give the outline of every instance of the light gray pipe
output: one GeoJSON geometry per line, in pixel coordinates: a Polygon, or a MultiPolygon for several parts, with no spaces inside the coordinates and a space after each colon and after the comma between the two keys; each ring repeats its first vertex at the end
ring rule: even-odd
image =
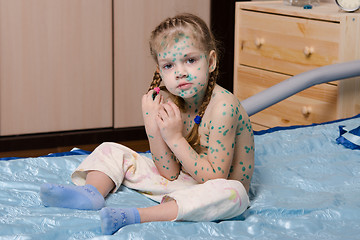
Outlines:
{"type": "Polygon", "coordinates": [[[356,60],[347,62],[329,65],[321,67],[296,75],[273,86],[242,101],[241,104],[245,109],[249,116],[253,115],[295,94],[308,88],[318,84],[359,76],[360,76],[360,60],[356,60]]]}

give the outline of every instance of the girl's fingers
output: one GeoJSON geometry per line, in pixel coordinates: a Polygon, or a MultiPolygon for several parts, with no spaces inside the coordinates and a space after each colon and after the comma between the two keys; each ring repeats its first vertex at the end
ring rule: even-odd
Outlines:
{"type": "Polygon", "coordinates": [[[159,111],[158,116],[162,119],[160,120],[164,120],[168,118],[169,117],[168,114],[164,108],[161,108],[159,111]]]}
{"type": "Polygon", "coordinates": [[[172,106],[167,103],[161,105],[163,106],[163,107],[167,113],[168,116],[171,117],[175,116],[174,110],[173,110],[172,106]]]}
{"type": "Polygon", "coordinates": [[[178,107],[174,102],[170,101],[168,103],[170,107],[171,105],[172,111],[173,109],[174,114],[176,117],[180,117],[181,113],[180,114],[180,109],[178,107]]]}

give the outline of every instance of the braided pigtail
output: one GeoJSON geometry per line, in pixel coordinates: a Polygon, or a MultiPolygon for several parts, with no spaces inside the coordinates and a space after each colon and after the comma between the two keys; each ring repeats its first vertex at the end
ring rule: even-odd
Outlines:
{"type": "Polygon", "coordinates": [[[162,79],[160,75],[158,68],[154,73],[153,79],[148,90],[148,91],[152,90],[156,87],[160,87],[160,86],[162,79]]]}
{"type": "Polygon", "coordinates": [[[200,137],[198,131],[201,120],[210,101],[212,96],[212,93],[215,87],[218,74],[218,66],[214,71],[210,73],[208,84],[204,98],[202,105],[200,107],[198,115],[199,117],[198,124],[196,121],[193,127],[189,133],[186,137],[186,139],[191,146],[192,147],[196,150],[198,149],[200,141],[200,137]]]}

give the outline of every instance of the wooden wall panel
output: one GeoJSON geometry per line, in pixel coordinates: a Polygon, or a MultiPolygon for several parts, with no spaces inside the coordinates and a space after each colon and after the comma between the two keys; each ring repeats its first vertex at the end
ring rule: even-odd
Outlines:
{"type": "Polygon", "coordinates": [[[9,135],[108,127],[112,127],[112,0],[50,0],[0,0],[0,135],[9,135]]]}

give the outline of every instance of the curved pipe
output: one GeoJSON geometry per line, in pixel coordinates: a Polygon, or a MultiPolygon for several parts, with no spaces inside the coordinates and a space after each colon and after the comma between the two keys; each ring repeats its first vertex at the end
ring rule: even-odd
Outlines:
{"type": "Polygon", "coordinates": [[[360,60],[353,61],[329,65],[320,67],[294,76],[275,85],[242,101],[241,104],[245,109],[249,116],[253,115],[295,94],[308,88],[318,84],[360,76],[360,60]]]}

